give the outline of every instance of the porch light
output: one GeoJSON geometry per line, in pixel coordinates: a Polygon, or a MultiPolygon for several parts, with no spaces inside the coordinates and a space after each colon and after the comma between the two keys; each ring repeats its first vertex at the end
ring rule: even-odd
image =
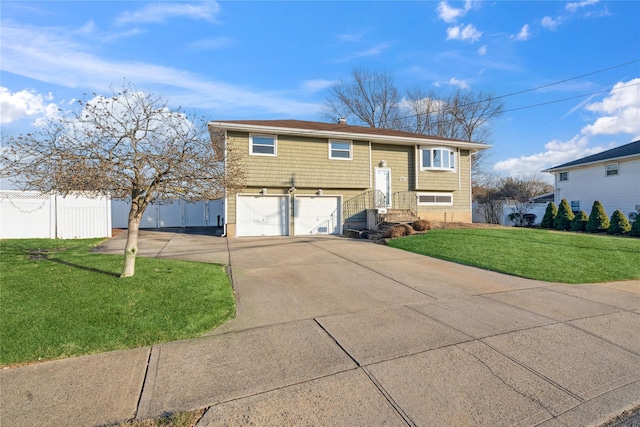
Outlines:
{"type": "Polygon", "coordinates": [[[387,165],[386,161],[385,160],[381,160],[379,164],[380,167],[386,167],[387,165]]]}
{"type": "Polygon", "coordinates": [[[323,191],[322,189],[318,189],[317,191],[317,195],[322,196],[323,192],[323,191]]]}

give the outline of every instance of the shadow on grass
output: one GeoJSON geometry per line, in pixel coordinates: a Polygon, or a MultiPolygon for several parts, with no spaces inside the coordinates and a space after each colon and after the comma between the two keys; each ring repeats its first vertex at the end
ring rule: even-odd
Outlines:
{"type": "Polygon", "coordinates": [[[73,263],[63,260],[56,258],[46,258],[47,260],[71,267],[83,270],[97,273],[119,278],[120,274],[91,267],[89,267],[73,263]]]}

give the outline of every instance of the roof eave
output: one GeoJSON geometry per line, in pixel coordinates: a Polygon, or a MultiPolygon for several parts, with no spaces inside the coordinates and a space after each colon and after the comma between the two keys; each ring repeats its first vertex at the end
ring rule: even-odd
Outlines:
{"type": "Polygon", "coordinates": [[[491,145],[455,140],[447,140],[433,139],[426,137],[407,137],[380,135],[374,135],[366,133],[330,131],[326,130],[301,129],[295,128],[234,123],[226,122],[217,122],[213,121],[208,123],[212,127],[238,131],[257,132],[269,132],[278,134],[299,135],[318,137],[323,137],[341,139],[355,139],[381,143],[394,143],[398,145],[436,145],[450,147],[461,148],[478,151],[487,149],[492,147],[491,145]]]}
{"type": "Polygon", "coordinates": [[[614,157],[606,159],[604,159],[572,165],[561,165],[540,171],[543,172],[553,173],[559,171],[563,171],[569,169],[586,166],[589,166],[597,164],[604,164],[614,162],[620,160],[624,160],[632,158],[640,158],[640,154],[630,154],[632,155],[614,157]]]}

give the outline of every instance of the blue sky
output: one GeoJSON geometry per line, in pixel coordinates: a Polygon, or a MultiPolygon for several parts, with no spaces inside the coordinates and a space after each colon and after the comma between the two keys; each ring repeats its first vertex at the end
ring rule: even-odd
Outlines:
{"type": "Polygon", "coordinates": [[[459,89],[501,96],[523,91],[527,92],[503,98],[506,113],[493,123],[488,167],[503,175],[523,175],[640,139],[640,2],[634,1],[391,1],[261,1],[207,2],[187,1],[1,1],[0,101],[2,129],[6,133],[23,132],[85,93],[110,94],[109,85],[121,86],[125,78],[139,89],[163,95],[174,105],[194,109],[212,120],[249,119],[294,119],[323,121],[322,110],[329,84],[348,77],[354,66],[392,74],[399,89],[416,86],[445,92],[459,89]]]}

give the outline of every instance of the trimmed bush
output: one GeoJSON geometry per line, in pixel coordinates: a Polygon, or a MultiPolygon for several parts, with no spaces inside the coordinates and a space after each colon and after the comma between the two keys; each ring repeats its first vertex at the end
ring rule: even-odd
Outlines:
{"type": "Polygon", "coordinates": [[[612,215],[609,227],[608,226],[607,233],[610,234],[624,234],[628,233],[631,229],[631,225],[627,219],[624,213],[620,210],[616,210],[612,215]]]}
{"type": "Polygon", "coordinates": [[[571,231],[575,231],[584,232],[589,218],[587,214],[582,209],[574,218],[571,222],[571,231]]]}
{"type": "Polygon", "coordinates": [[[541,228],[546,228],[548,229],[553,228],[554,220],[557,214],[558,210],[554,202],[550,202],[547,206],[546,210],[540,225],[541,228]]]}
{"type": "Polygon", "coordinates": [[[424,231],[431,230],[431,225],[430,221],[422,219],[421,219],[414,222],[413,222],[412,226],[415,231],[424,231]]]}
{"type": "Polygon", "coordinates": [[[595,233],[604,232],[609,228],[610,222],[608,217],[601,202],[597,200],[593,203],[591,212],[586,227],[585,231],[589,233],[595,233]]]}
{"type": "Polygon", "coordinates": [[[571,226],[571,222],[575,216],[571,210],[570,206],[566,199],[563,198],[559,206],[557,214],[554,219],[553,223],[555,230],[569,230],[571,226]]]}
{"type": "Polygon", "coordinates": [[[631,225],[631,228],[629,233],[631,235],[629,236],[640,237],[640,216],[639,214],[631,225]]]}
{"type": "Polygon", "coordinates": [[[411,225],[405,224],[398,224],[386,230],[383,237],[388,238],[394,238],[411,235],[415,234],[415,231],[411,225]]]}

